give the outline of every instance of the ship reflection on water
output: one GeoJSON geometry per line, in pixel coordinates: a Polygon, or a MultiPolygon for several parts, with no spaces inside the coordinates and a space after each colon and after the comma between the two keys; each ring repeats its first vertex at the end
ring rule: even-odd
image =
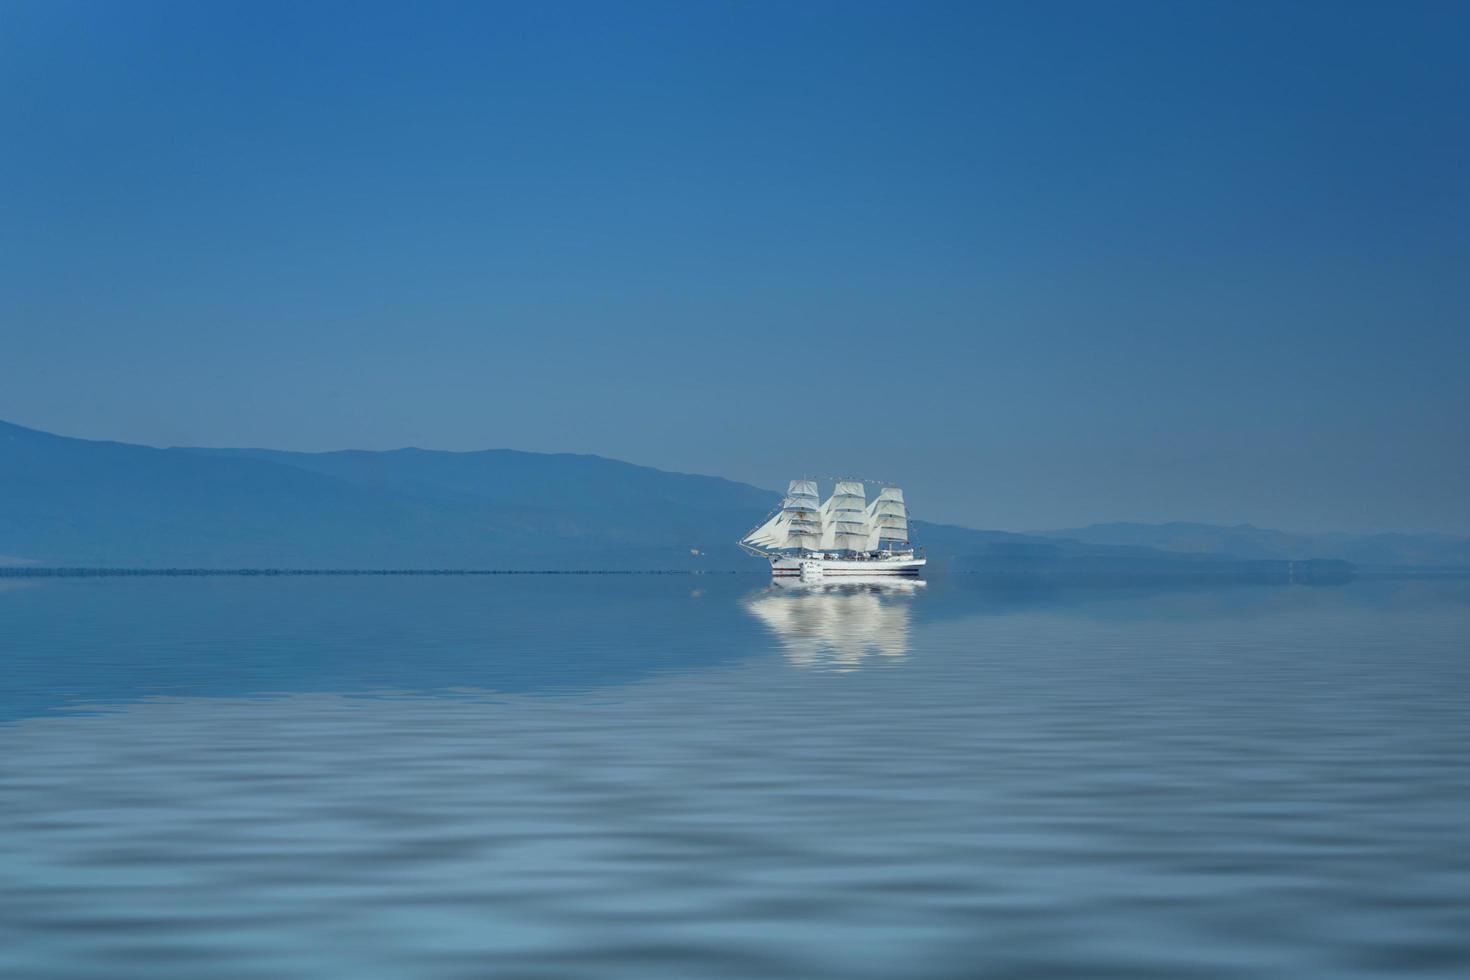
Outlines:
{"type": "Polygon", "coordinates": [[[778,580],[746,599],[746,608],[777,635],[789,664],[806,669],[838,671],[858,670],[872,656],[900,660],[908,653],[912,596],[926,584],[920,579],[875,578],[870,580],[847,579],[840,583],[814,584],[778,580]]]}

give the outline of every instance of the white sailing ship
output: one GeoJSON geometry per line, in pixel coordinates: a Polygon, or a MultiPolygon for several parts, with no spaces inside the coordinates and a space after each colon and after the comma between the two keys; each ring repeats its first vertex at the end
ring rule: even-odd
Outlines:
{"type": "Polygon", "coordinates": [[[883,485],[871,503],[867,502],[864,481],[838,480],[829,499],[821,501],[816,480],[792,480],[780,507],[738,543],[746,552],[769,561],[774,577],[799,577],[805,581],[820,581],[828,578],[917,576],[927,561],[909,542],[908,513],[901,488],[883,485]]]}

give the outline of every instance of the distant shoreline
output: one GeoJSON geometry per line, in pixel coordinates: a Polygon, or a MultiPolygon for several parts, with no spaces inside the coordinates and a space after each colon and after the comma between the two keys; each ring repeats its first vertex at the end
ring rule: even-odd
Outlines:
{"type": "Polygon", "coordinates": [[[184,568],[108,568],[17,566],[0,566],[0,578],[111,577],[200,577],[217,576],[255,577],[310,576],[481,576],[504,575],[663,575],[686,576],[751,574],[738,571],[682,570],[566,570],[498,569],[337,569],[238,568],[234,569],[184,568]]]}
{"type": "MultiPolygon", "coordinates": [[[[0,565],[0,580],[77,578],[160,577],[398,577],[537,576],[765,576],[766,568],[746,570],[652,569],[430,569],[192,568],[100,567],[0,565]]],[[[1032,567],[956,569],[940,571],[940,577],[978,580],[1077,583],[1085,581],[1129,582],[1158,581],[1182,582],[1281,579],[1281,571],[1257,571],[1183,562],[1166,570],[1049,568],[1032,567]]],[[[1420,578],[1470,578],[1470,568],[1456,567],[1427,568],[1370,566],[1320,580],[1324,584],[1355,579],[1420,578]]],[[[1273,562],[1243,563],[1272,566],[1273,562]]]]}

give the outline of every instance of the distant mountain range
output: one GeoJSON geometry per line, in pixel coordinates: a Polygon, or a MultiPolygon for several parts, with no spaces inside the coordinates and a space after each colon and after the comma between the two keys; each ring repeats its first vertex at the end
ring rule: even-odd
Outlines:
{"type": "Polygon", "coordinates": [[[1121,523],[1097,524],[1081,528],[1029,532],[1030,536],[1108,546],[1144,547],[1181,555],[1229,555],[1242,560],[1280,560],[1335,559],[1350,561],[1362,568],[1385,567],[1421,567],[1470,568],[1470,539],[1438,534],[1296,534],[1244,524],[1228,526],[1183,522],[1159,524],[1121,523]]]}
{"type": "MultiPolygon", "coordinates": [[[[0,563],[155,568],[387,568],[758,571],[732,544],[779,501],[777,492],[719,478],[667,472],[599,457],[495,450],[459,453],[413,449],[317,453],[152,447],[68,438],[0,422],[0,563]]],[[[1380,564],[1470,564],[1470,544],[1461,539],[1415,536],[1301,538],[1275,532],[1196,525],[1116,525],[1024,535],[915,521],[915,534],[939,567],[952,562],[1019,562],[1206,563],[1231,559],[1343,557],[1380,564]]]]}
{"type": "Polygon", "coordinates": [[[71,439],[0,422],[0,556],[47,564],[179,567],[700,568],[720,554],[723,567],[735,567],[733,541],[773,505],[774,493],[719,478],[668,473],[592,456],[526,453],[501,450],[457,454],[416,450],[306,454],[258,450],[164,449],[71,439]]]}

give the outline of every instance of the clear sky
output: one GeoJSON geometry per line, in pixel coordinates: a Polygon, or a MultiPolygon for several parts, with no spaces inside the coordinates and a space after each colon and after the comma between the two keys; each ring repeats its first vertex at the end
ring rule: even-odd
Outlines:
{"type": "Polygon", "coordinates": [[[4,0],[0,12],[0,419],[71,435],[155,444],[576,451],[776,486],[797,473],[850,474],[904,482],[920,517],[1024,530],[1110,520],[1249,522],[1295,530],[1470,530],[1470,3],[417,3],[135,3],[4,0]]]}

